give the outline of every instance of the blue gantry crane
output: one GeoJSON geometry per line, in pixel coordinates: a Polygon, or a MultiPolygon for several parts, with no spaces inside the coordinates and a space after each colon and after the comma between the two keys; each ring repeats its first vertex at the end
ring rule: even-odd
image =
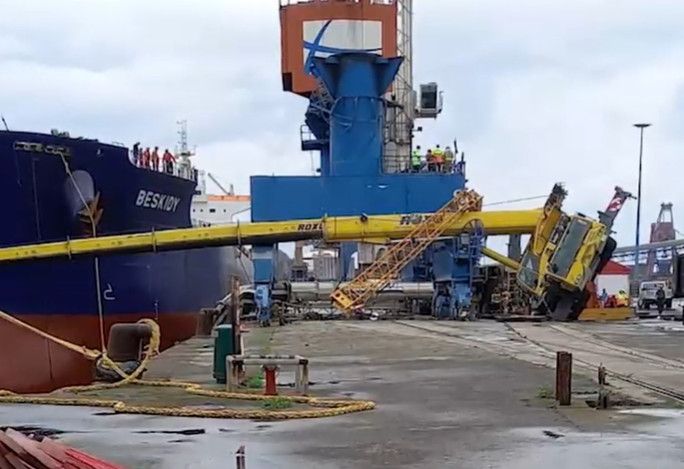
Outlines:
{"type": "MultiPolygon", "coordinates": [[[[325,216],[362,216],[382,214],[434,213],[466,185],[465,163],[458,164],[458,171],[411,173],[407,169],[415,118],[425,115],[435,118],[442,106],[437,85],[426,87],[427,99],[417,99],[410,80],[412,75],[410,50],[405,41],[375,50],[367,44],[378,21],[364,22],[364,15],[377,15],[380,19],[391,18],[403,25],[412,9],[398,9],[398,3],[346,2],[343,9],[337,3],[317,1],[281,5],[284,63],[292,59],[286,56],[286,38],[301,37],[290,30],[300,28],[304,31],[302,49],[309,52],[301,64],[313,85],[310,91],[300,91],[297,73],[283,73],[284,88],[309,99],[302,131],[302,150],[319,153],[319,173],[314,176],[255,176],[251,178],[252,220],[258,222],[319,218],[325,216]],[[312,46],[305,39],[310,33],[320,52],[311,51],[312,46]],[[289,22],[288,13],[294,18],[311,18],[302,22],[289,22]],[[388,50],[407,54],[403,56],[388,56],[388,50]],[[350,40],[359,31],[365,32],[358,41],[350,40]],[[428,111],[420,103],[433,108],[428,111]]],[[[452,316],[455,306],[469,302],[472,266],[476,264],[480,254],[471,248],[474,241],[456,238],[443,241],[427,250],[421,262],[428,267],[424,274],[434,278],[447,298],[436,298],[434,304],[450,304],[439,309],[452,316]]],[[[275,281],[273,264],[278,248],[270,244],[253,246],[257,307],[265,321],[269,318],[275,281]]],[[[357,243],[341,243],[340,248],[340,281],[345,280],[354,254],[358,250],[357,243]]],[[[382,21],[383,28],[395,28],[393,36],[399,40],[394,23],[382,21]]],[[[414,269],[405,269],[403,280],[418,280],[410,274],[414,269]]],[[[293,56],[301,61],[295,46],[293,56]]],[[[383,29],[379,36],[388,37],[383,29]]]]}

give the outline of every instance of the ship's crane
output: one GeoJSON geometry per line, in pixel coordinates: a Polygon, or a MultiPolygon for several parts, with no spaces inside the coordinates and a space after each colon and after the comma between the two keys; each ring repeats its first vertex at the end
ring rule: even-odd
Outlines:
{"type": "Polygon", "coordinates": [[[230,191],[225,189],[223,185],[214,177],[212,173],[208,172],[207,171],[207,176],[224,194],[228,196],[232,196],[235,195],[234,190],[232,186],[230,191]]]}
{"type": "MultiPolygon", "coordinates": [[[[658,217],[656,222],[651,224],[651,232],[649,240],[650,244],[676,240],[676,233],[674,226],[673,203],[662,203],[658,217]]],[[[647,256],[646,274],[642,276],[645,280],[668,278],[672,275],[672,266],[673,262],[676,257],[676,253],[674,249],[664,252],[659,256],[658,251],[654,249],[649,249],[647,256]]]]}
{"type": "Polygon", "coordinates": [[[364,306],[366,302],[391,283],[409,263],[419,256],[430,245],[444,234],[450,226],[467,212],[477,212],[481,210],[482,202],[482,197],[473,190],[459,192],[445,205],[416,226],[404,239],[390,247],[376,261],[349,283],[337,289],[332,293],[331,298],[337,307],[348,312],[364,306]]]}

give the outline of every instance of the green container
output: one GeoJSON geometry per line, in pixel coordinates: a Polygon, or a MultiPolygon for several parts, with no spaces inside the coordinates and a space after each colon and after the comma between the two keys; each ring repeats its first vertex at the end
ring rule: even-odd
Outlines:
{"type": "Polygon", "coordinates": [[[221,384],[225,384],[227,380],[226,363],[227,356],[235,354],[236,350],[232,325],[221,325],[216,328],[217,332],[214,345],[214,352],[213,375],[217,382],[221,384]]]}

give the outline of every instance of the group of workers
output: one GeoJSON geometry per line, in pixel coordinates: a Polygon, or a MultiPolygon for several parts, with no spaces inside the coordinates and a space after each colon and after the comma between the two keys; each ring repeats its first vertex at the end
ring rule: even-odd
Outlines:
{"type": "Polygon", "coordinates": [[[156,171],[160,171],[160,162],[162,165],[163,171],[168,174],[173,174],[173,168],[177,158],[167,149],[165,149],[163,154],[160,158],[159,147],[141,149],[140,143],[136,142],[133,146],[132,151],[133,163],[137,166],[143,168],[152,169],[156,171]]]}
{"type": "Polygon", "coordinates": [[[628,293],[624,290],[619,290],[618,294],[612,295],[608,294],[605,288],[602,291],[600,296],[598,297],[601,308],[613,308],[630,307],[630,297],[628,293]]]}
{"type": "Polygon", "coordinates": [[[455,170],[459,172],[460,164],[455,162],[455,154],[448,145],[444,150],[437,144],[434,149],[429,149],[424,154],[419,145],[412,153],[411,158],[411,172],[433,172],[450,173],[455,170]]]}

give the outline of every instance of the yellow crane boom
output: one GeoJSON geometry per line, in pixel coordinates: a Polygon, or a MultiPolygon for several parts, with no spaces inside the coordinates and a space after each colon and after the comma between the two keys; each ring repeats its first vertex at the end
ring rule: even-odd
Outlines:
{"type": "MultiPolygon", "coordinates": [[[[390,240],[405,238],[416,226],[430,214],[413,214],[409,215],[387,215],[352,217],[327,217],[322,219],[233,224],[198,228],[177,229],[134,234],[116,235],[0,248],[0,263],[25,260],[143,252],[164,251],[219,246],[285,242],[312,239],[322,239],[328,242],[356,241],[385,243],[390,240]]],[[[466,226],[475,220],[481,221],[487,235],[526,234],[534,232],[542,211],[536,210],[471,212],[450,221],[444,232],[444,236],[453,236],[463,231],[466,226]]]]}

